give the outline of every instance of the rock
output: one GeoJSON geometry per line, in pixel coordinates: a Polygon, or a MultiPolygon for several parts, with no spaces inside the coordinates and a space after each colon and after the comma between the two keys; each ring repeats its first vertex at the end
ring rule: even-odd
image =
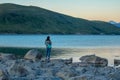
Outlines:
{"type": "Polygon", "coordinates": [[[95,79],[94,78],[92,75],[90,75],[86,74],[88,75],[83,75],[70,78],[69,80],[97,80],[95,79]]]}
{"type": "Polygon", "coordinates": [[[89,64],[85,62],[75,62],[77,63],[73,63],[72,65],[78,67],[78,66],[81,67],[85,67],[89,66],[89,64]]]}
{"type": "Polygon", "coordinates": [[[43,68],[47,67],[60,68],[65,67],[66,66],[65,61],[66,60],[60,59],[54,59],[52,60],[51,58],[51,62],[46,64],[43,63],[42,67],[45,67],[43,68]]]}
{"type": "Polygon", "coordinates": [[[69,79],[70,80],[109,80],[103,76],[95,76],[90,74],[86,74],[84,75],[76,76],[69,79]]]}
{"type": "Polygon", "coordinates": [[[25,77],[12,77],[9,79],[4,79],[7,80],[32,80],[34,79],[30,79],[25,77]]]}
{"type": "Polygon", "coordinates": [[[34,80],[63,80],[61,78],[55,77],[44,76],[40,76],[36,79],[34,80]]]}
{"type": "Polygon", "coordinates": [[[3,77],[0,77],[0,80],[11,80],[7,77],[5,76],[1,76],[3,77]]]}
{"type": "Polygon", "coordinates": [[[97,67],[104,67],[108,65],[108,60],[104,58],[99,57],[94,55],[86,55],[88,56],[84,56],[80,58],[81,62],[85,63],[86,64],[91,65],[97,67]]]}
{"type": "Polygon", "coordinates": [[[66,64],[71,64],[73,60],[72,58],[68,59],[65,59],[64,62],[66,64]]]}
{"type": "Polygon", "coordinates": [[[85,67],[77,67],[75,68],[76,70],[79,74],[83,74],[87,71],[85,67]]]}
{"type": "Polygon", "coordinates": [[[8,76],[4,71],[0,69],[0,80],[8,80],[8,76]]]}
{"type": "Polygon", "coordinates": [[[71,66],[76,67],[87,67],[89,65],[87,63],[83,62],[75,62],[71,64],[71,66]]]}
{"type": "Polygon", "coordinates": [[[118,71],[108,74],[108,79],[111,80],[120,80],[120,71],[118,71]]]}
{"type": "Polygon", "coordinates": [[[116,71],[115,70],[113,67],[108,66],[106,67],[101,68],[103,67],[101,67],[96,69],[97,71],[98,76],[99,75],[103,75],[104,76],[109,74],[116,71]]]}
{"type": "Polygon", "coordinates": [[[54,75],[53,76],[53,71],[52,70],[48,68],[49,69],[42,69],[41,72],[42,72],[41,76],[48,76],[53,77],[54,75]]]}
{"type": "Polygon", "coordinates": [[[120,71],[120,66],[115,69],[116,71],[120,71]]]}
{"type": "Polygon", "coordinates": [[[120,60],[116,59],[114,59],[114,66],[116,66],[120,65],[120,60]]]}
{"type": "Polygon", "coordinates": [[[61,72],[59,72],[55,75],[63,79],[64,80],[68,80],[70,76],[71,75],[66,73],[68,72],[59,71],[61,72]]]}
{"type": "Polygon", "coordinates": [[[3,76],[4,76],[4,74],[3,70],[0,69],[0,77],[3,76]]]}
{"type": "Polygon", "coordinates": [[[26,76],[29,80],[34,80],[36,76],[34,75],[36,74],[30,74],[26,76]]]}
{"type": "Polygon", "coordinates": [[[42,54],[36,49],[31,49],[33,50],[29,50],[24,57],[26,59],[34,60],[39,59],[39,61],[42,57],[42,54]]]}
{"type": "Polygon", "coordinates": [[[6,60],[12,60],[16,59],[15,55],[13,54],[4,53],[0,53],[0,58],[6,60]]]}
{"type": "Polygon", "coordinates": [[[28,55],[28,59],[24,59],[8,60],[1,60],[0,63],[0,80],[120,80],[120,67],[117,66],[113,67],[107,66],[107,60],[103,58],[98,57],[94,55],[84,56],[80,58],[81,62],[72,62],[72,58],[68,59],[51,59],[51,61],[50,62],[46,62],[44,58],[44,61],[40,60],[35,60],[38,59],[42,59],[35,56],[40,53],[34,50],[27,53],[29,53],[34,55],[34,56],[29,55],[31,56],[29,57],[28,55]],[[35,53],[35,55],[34,54],[32,53],[35,53]],[[100,67],[95,67],[98,66],[100,67]]]}
{"type": "Polygon", "coordinates": [[[20,61],[15,61],[14,64],[12,64],[8,71],[8,73],[12,76],[17,76],[22,77],[27,75],[28,73],[27,69],[23,66],[25,65],[19,62],[20,61]]]}
{"type": "Polygon", "coordinates": [[[66,67],[62,69],[56,73],[56,76],[62,78],[64,80],[69,80],[70,77],[73,77],[77,75],[77,73],[74,68],[72,68],[66,67]]]}
{"type": "Polygon", "coordinates": [[[78,76],[76,77],[74,77],[69,80],[88,80],[87,77],[83,76],[84,77],[78,76]]]}

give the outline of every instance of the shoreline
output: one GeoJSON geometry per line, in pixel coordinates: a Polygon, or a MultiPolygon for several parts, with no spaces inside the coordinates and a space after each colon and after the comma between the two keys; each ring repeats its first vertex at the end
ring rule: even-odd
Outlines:
{"type": "Polygon", "coordinates": [[[115,65],[114,64],[114,59],[120,59],[120,53],[119,55],[120,51],[120,48],[116,47],[118,48],[115,47],[113,48],[65,48],[63,49],[64,51],[62,55],[61,54],[57,56],[53,56],[53,58],[62,59],[73,58],[73,62],[79,62],[79,58],[85,55],[94,55],[108,59],[108,63],[109,61],[108,65],[111,66],[115,65]]]}
{"type": "MultiPolygon", "coordinates": [[[[85,55],[92,55],[94,54],[100,57],[102,57],[108,59],[109,63],[109,65],[114,65],[114,59],[120,59],[120,53],[119,55],[120,51],[120,47],[98,47],[100,48],[96,47],[97,48],[90,47],[92,48],[52,48],[51,58],[56,59],[62,59],[73,58],[73,62],[77,62],[79,61],[79,57],[81,57],[85,55]]],[[[43,55],[44,57],[46,53],[46,49],[42,47],[40,48],[36,48],[20,47],[0,47],[0,52],[5,53],[10,53],[20,56],[24,56],[29,50],[34,49],[38,49],[43,55]]]]}
{"type": "MultiPolygon", "coordinates": [[[[51,48],[60,49],[90,49],[99,48],[97,49],[102,48],[100,49],[105,48],[120,48],[120,46],[89,46],[85,47],[87,46],[75,47],[58,47],[54,46],[51,48]]],[[[40,47],[26,47],[22,46],[24,47],[16,46],[0,46],[0,48],[46,48],[46,46],[42,47],[44,46],[40,47]]]]}

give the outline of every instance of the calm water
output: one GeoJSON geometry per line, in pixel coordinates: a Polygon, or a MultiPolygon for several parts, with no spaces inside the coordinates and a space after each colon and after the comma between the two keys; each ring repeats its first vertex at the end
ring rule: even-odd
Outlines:
{"type": "MultiPolygon", "coordinates": [[[[88,48],[93,47],[120,47],[120,36],[116,35],[118,36],[115,35],[111,36],[95,35],[84,35],[86,36],[80,35],[51,35],[51,39],[53,43],[53,47],[58,48],[79,48],[84,47],[88,48]]],[[[45,47],[44,42],[46,38],[47,35],[0,35],[0,46],[17,47],[45,47]]]]}

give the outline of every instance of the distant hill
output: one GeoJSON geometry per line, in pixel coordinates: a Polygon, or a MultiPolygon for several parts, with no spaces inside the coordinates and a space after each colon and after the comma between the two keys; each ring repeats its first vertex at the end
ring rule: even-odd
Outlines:
{"type": "Polygon", "coordinates": [[[14,4],[7,3],[5,4],[0,4],[0,34],[4,34],[8,33],[13,34],[120,34],[120,28],[118,28],[111,24],[106,22],[100,21],[91,21],[79,18],[77,18],[69,16],[55,12],[41,8],[33,6],[25,6],[14,4]]]}
{"type": "Polygon", "coordinates": [[[120,22],[110,21],[109,22],[109,23],[115,25],[115,26],[120,28],[120,22]]]}

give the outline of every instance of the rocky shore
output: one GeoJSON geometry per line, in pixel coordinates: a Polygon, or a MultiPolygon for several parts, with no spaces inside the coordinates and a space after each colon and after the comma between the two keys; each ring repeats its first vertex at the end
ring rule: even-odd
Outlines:
{"type": "Polygon", "coordinates": [[[50,60],[52,61],[48,62],[44,59],[39,51],[35,50],[31,50],[26,53],[26,55],[21,59],[17,59],[15,55],[11,54],[0,53],[0,80],[120,80],[120,67],[112,67],[108,66],[108,60],[104,58],[99,57],[95,55],[87,55],[80,58],[80,62],[72,62],[72,58],[68,59],[52,59],[50,60]]]}

